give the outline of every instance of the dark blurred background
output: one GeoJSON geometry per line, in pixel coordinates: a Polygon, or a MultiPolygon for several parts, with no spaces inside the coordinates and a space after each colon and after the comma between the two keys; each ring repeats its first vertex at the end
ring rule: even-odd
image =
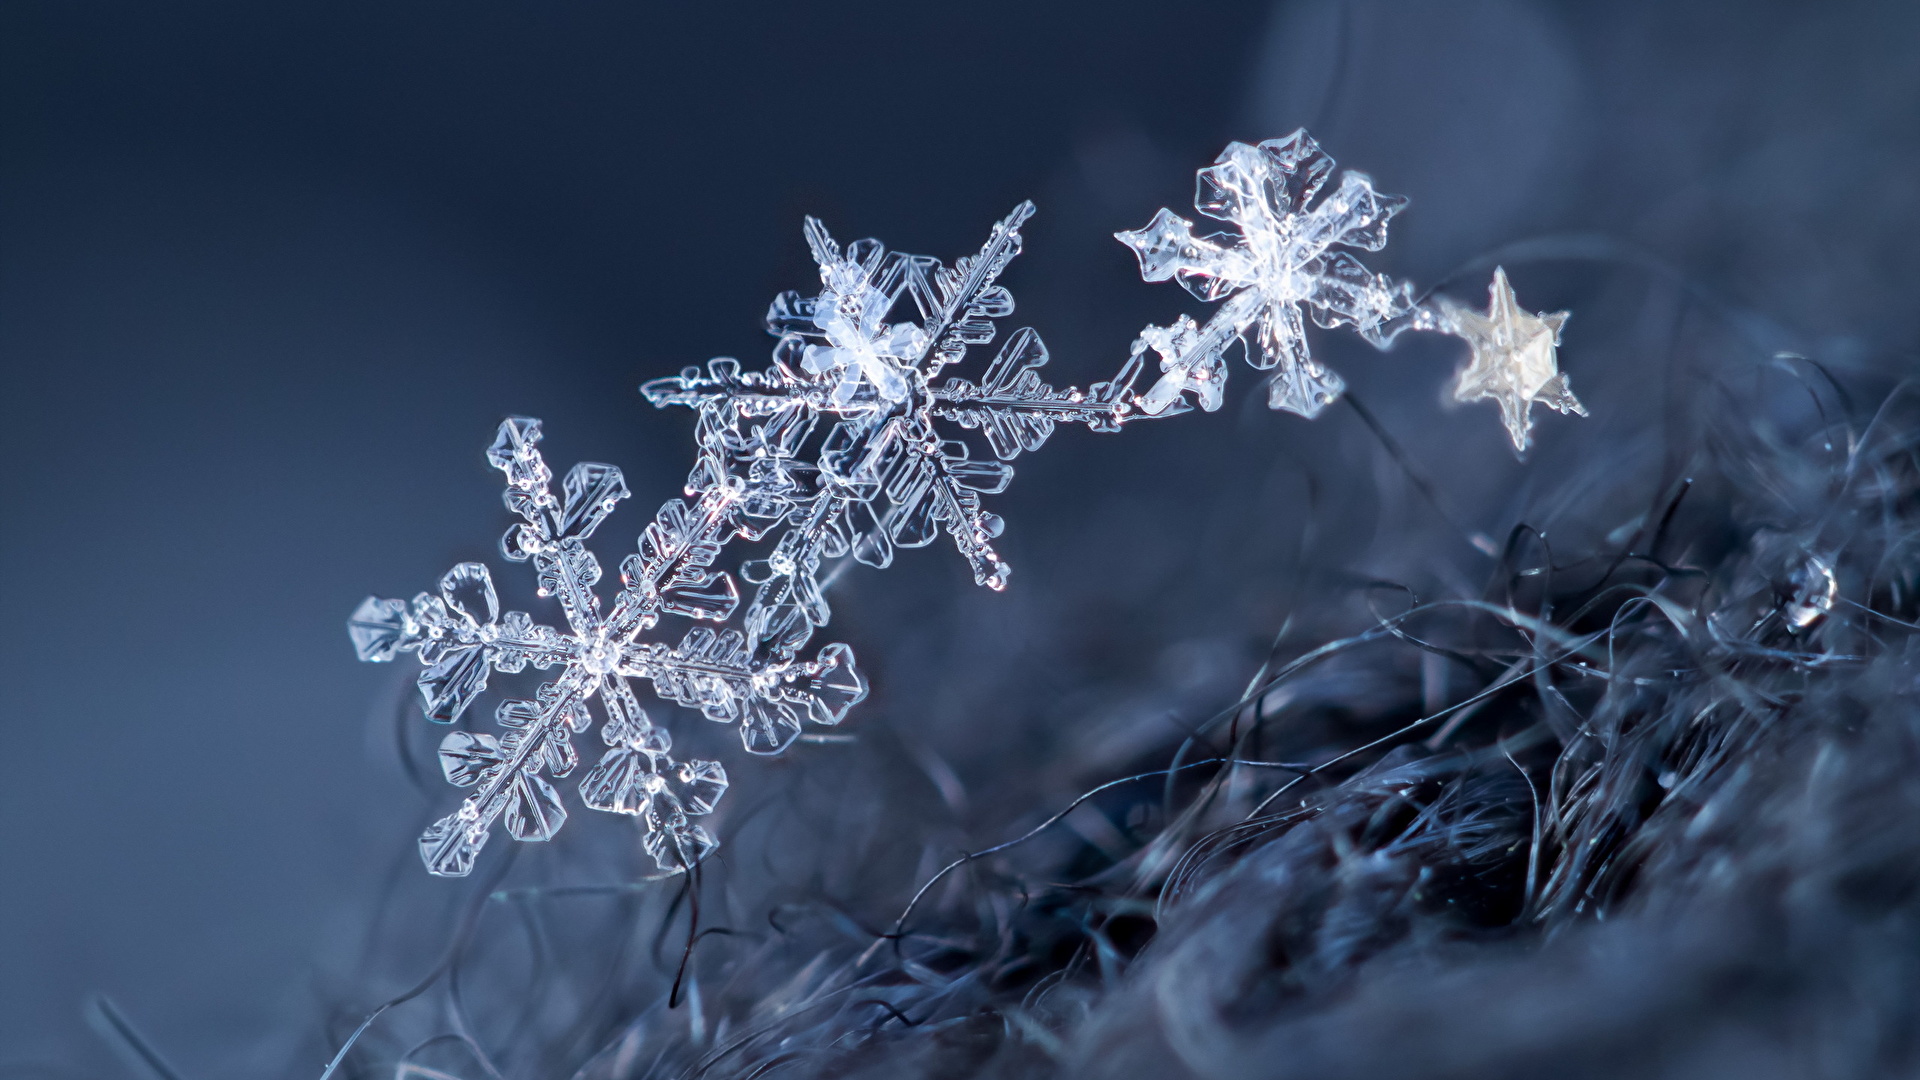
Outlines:
{"type": "MultiPolygon", "coordinates": [[[[481,452],[504,413],[543,417],[550,462],[614,461],[637,494],[599,538],[612,561],[684,474],[690,417],[648,409],[636,383],[717,354],[764,361],[760,315],[777,290],[815,286],[798,223],[814,212],[837,233],[952,259],[1023,197],[1041,207],[1008,283],[1053,350],[1053,381],[1086,384],[1118,367],[1138,326],[1202,307],[1172,286],[1146,286],[1112,234],[1168,206],[1191,217],[1192,175],[1230,139],[1262,140],[1308,124],[1334,156],[1412,201],[1373,266],[1480,303],[1492,258],[1503,260],[1528,308],[1574,310],[1561,360],[1593,418],[1541,417],[1537,453],[1516,464],[1488,407],[1438,408],[1458,347],[1415,340],[1384,356],[1331,333],[1314,339],[1466,527],[1496,536],[1521,518],[1544,527],[1583,496],[1552,481],[1623,448],[1614,477],[1654,492],[1684,460],[1691,357],[1803,352],[1864,385],[1909,371],[1920,314],[1920,9],[1904,4],[1652,0],[1640,3],[1368,2],[853,5],[14,3],[0,5],[0,398],[9,437],[0,474],[0,727],[8,767],[0,808],[0,1064],[53,1063],[108,1076],[121,1067],[81,1018],[88,993],[108,993],[190,1078],[317,1073],[323,1010],[368,1004],[406,978],[365,954],[366,928],[395,874],[413,882],[412,836],[453,794],[413,791],[396,760],[392,720],[412,672],[356,664],[342,622],[363,594],[411,596],[459,559],[490,560],[505,517],[481,452]]],[[[1226,409],[1104,437],[1063,430],[997,501],[1016,574],[1006,595],[980,592],[944,543],[841,582],[832,639],[853,642],[877,689],[852,723],[937,752],[976,795],[959,813],[980,836],[1164,743],[1243,683],[1308,580],[1339,571],[1448,585],[1484,570],[1348,408],[1310,423],[1264,411],[1253,373],[1236,364],[1226,409]],[[1077,767],[1028,781],[1019,764],[1035,755],[1077,767]]],[[[805,768],[859,783],[830,746],[801,746],[787,762],[736,769],[805,768]]]]}

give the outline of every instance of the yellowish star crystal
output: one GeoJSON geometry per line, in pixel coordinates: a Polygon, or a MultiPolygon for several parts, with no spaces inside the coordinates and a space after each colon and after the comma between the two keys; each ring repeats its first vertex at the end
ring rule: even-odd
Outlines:
{"type": "Polygon", "coordinates": [[[1556,349],[1568,312],[1530,314],[1520,307],[1502,267],[1496,268],[1489,290],[1489,310],[1484,314],[1443,299],[1441,329],[1463,338],[1471,348],[1471,361],[1460,371],[1453,384],[1452,397],[1462,404],[1492,398],[1500,405],[1503,422],[1517,452],[1524,453],[1530,444],[1531,406],[1537,402],[1561,412],[1584,416],[1588,413],[1572,393],[1567,376],[1557,369],[1556,349]]]}

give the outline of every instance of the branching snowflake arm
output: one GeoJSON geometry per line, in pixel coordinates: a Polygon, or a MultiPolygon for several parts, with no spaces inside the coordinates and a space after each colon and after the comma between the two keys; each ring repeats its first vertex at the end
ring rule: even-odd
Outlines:
{"type": "Polygon", "coordinates": [[[1195,236],[1192,223],[1163,208],[1144,229],[1115,234],[1137,254],[1146,281],[1175,280],[1202,301],[1227,300],[1203,327],[1185,318],[1167,328],[1148,326],[1135,346],[1135,356],[1150,348],[1160,354],[1163,378],[1142,401],[1157,410],[1189,392],[1203,408],[1217,408],[1226,374],[1223,351],[1235,340],[1242,342],[1247,360],[1258,369],[1276,369],[1269,386],[1269,406],[1312,418],[1344,390],[1344,381],[1312,359],[1304,334],[1303,307],[1323,329],[1349,325],[1378,343],[1381,330],[1413,308],[1410,288],[1373,273],[1340,246],[1376,252],[1385,246],[1388,220],[1406,204],[1405,198],[1378,193],[1364,175],[1347,171],[1333,192],[1315,203],[1334,167],[1333,160],[1302,130],[1257,146],[1231,142],[1212,167],[1199,171],[1195,204],[1201,214],[1236,226],[1238,233],[1195,236]]]}
{"type": "MultiPolygon", "coordinates": [[[[736,503],[739,535],[752,541],[778,534],[769,558],[749,561],[741,567],[742,577],[760,588],[748,610],[746,625],[753,655],[775,662],[791,659],[830,615],[816,577],[822,559],[847,554],[843,494],[824,487],[817,464],[801,455],[822,414],[834,411],[834,396],[825,379],[809,379],[781,359],[799,354],[799,335],[783,336],[775,368],[765,373],[742,373],[737,362],[726,357],[644,385],[643,392],[655,406],[685,405],[698,410],[698,462],[687,480],[687,493],[705,500],[722,491],[736,503]]],[[[800,307],[810,326],[814,300],[787,295],[775,302],[776,314],[800,307]]],[[[870,409],[848,408],[854,416],[874,415],[870,409]]]]}
{"type": "Polygon", "coordinates": [[[1096,432],[1116,432],[1129,420],[1175,415],[1190,408],[1182,401],[1172,401],[1153,409],[1133,389],[1142,366],[1138,349],[1113,380],[1093,384],[1086,392],[1073,387],[1058,391],[1041,380],[1037,370],[1050,359],[1044,344],[1032,329],[1022,329],[1012,336],[988,368],[978,385],[955,377],[934,393],[933,415],[983,432],[993,452],[1002,460],[1010,460],[1022,452],[1040,448],[1059,423],[1083,423],[1096,432]]]}
{"type": "Polygon", "coordinates": [[[666,501],[640,536],[638,553],[627,556],[621,565],[622,589],[609,622],[617,634],[626,636],[654,625],[662,613],[723,622],[732,615],[739,601],[738,588],[730,574],[710,568],[724,545],[737,532],[735,492],[721,488],[706,492],[690,507],[677,498],[666,501]]]}

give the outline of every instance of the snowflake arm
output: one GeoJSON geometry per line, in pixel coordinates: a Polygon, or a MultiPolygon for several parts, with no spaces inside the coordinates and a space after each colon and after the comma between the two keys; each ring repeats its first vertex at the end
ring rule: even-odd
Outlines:
{"type": "Polygon", "coordinates": [[[691,507],[678,498],[666,501],[640,536],[637,553],[626,556],[621,565],[622,588],[611,623],[625,635],[652,627],[663,613],[721,622],[732,616],[740,597],[731,574],[710,568],[727,541],[737,532],[733,493],[722,487],[703,493],[691,507]]]}
{"type": "Polygon", "coordinates": [[[866,679],[856,670],[852,650],[842,643],[824,646],[812,662],[756,663],[745,637],[738,631],[696,627],[673,649],[656,643],[629,648],[621,670],[626,674],[651,680],[660,697],[700,710],[711,720],[740,723],[745,749],[756,754],[776,754],[786,749],[801,731],[802,720],[828,726],[840,724],[849,709],[867,695],[866,679]]]}
{"type": "Polygon", "coordinates": [[[923,373],[930,378],[942,367],[962,361],[969,346],[990,343],[996,332],[993,320],[1012,314],[1014,303],[1009,290],[996,284],[998,277],[1023,248],[1019,227],[1036,212],[1032,201],[1024,201],[994,227],[979,253],[959,259],[951,271],[930,260],[914,260],[905,265],[916,272],[907,277],[908,290],[924,317],[928,346],[923,373]]]}
{"type": "Polygon", "coordinates": [[[1341,246],[1376,252],[1385,246],[1388,220],[1406,204],[1405,198],[1378,193],[1365,175],[1347,171],[1334,191],[1315,203],[1335,165],[1305,130],[1254,146],[1231,142],[1214,165],[1198,172],[1195,206],[1202,214],[1237,227],[1238,233],[1196,237],[1192,223],[1163,208],[1144,229],[1114,234],[1137,254],[1145,281],[1176,280],[1201,301],[1227,300],[1203,328],[1187,320],[1165,328],[1149,326],[1135,347],[1136,355],[1149,346],[1161,354],[1163,378],[1143,399],[1159,410],[1189,392],[1203,408],[1216,407],[1225,377],[1224,350],[1237,339],[1255,369],[1273,369],[1268,405],[1312,418],[1344,391],[1344,381],[1312,359],[1305,336],[1303,309],[1322,328],[1351,326],[1379,345],[1390,323],[1413,309],[1410,287],[1370,271],[1341,246]]]}
{"type": "Polygon", "coordinates": [[[1058,391],[1040,379],[1037,369],[1048,363],[1049,355],[1037,332],[1024,328],[1013,335],[988,368],[979,384],[954,377],[934,393],[933,415],[956,422],[965,429],[981,429],[994,453],[1002,460],[1010,460],[1023,451],[1038,450],[1059,423],[1083,423],[1096,432],[1117,432],[1126,421],[1176,414],[1188,410],[1184,402],[1169,402],[1156,409],[1142,400],[1133,389],[1142,366],[1137,351],[1113,380],[1093,384],[1086,392],[1073,387],[1058,391]]]}

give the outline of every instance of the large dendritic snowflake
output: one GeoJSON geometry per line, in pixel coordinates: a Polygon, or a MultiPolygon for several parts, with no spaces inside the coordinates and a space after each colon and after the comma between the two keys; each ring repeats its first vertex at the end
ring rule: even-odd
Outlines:
{"type": "Polygon", "coordinates": [[[627,680],[649,679],[660,697],[702,710],[710,719],[738,722],[748,749],[773,753],[789,743],[804,719],[834,725],[867,691],[846,645],[828,645],[810,662],[756,653],[738,631],[694,627],[674,646],[641,640],[664,614],[720,622],[733,615],[739,593],[730,575],[710,568],[725,541],[739,531],[738,490],[716,488],[690,506],[677,498],[664,504],[620,569],[621,587],[604,615],[595,589],[602,568],[583,543],[629,492],[618,468],[583,462],[567,473],[559,499],[550,491],[552,475],[538,450],[539,421],[515,417],[504,422],[487,456],[506,476],[505,503],[519,519],[500,544],[507,559],[534,563],[540,595],[558,600],[568,630],[535,624],[525,612],[502,612],[486,566],[462,562],[442,577],[437,595],[422,593],[410,603],[369,597],[348,624],[361,660],[385,661],[412,650],[426,668],[417,679],[429,720],[457,721],[486,687],[491,672],[560,669],[530,700],[505,700],[495,713],[503,735],[453,731],[438,753],[448,782],[476,789],[454,813],[434,823],[420,838],[421,855],[431,873],[464,876],[500,818],[517,840],[549,840],[567,817],[549,778],[564,778],[579,765],[570,737],[590,727],[589,701],[598,697],[607,717],[600,734],[608,749],[579,785],[589,807],[640,817],[646,824],[646,846],[664,870],[680,870],[698,861],[715,841],[689,818],[710,812],[728,784],[718,762],[673,760],[669,733],[651,723],[627,680]]]}
{"type": "Polygon", "coordinates": [[[1041,446],[1059,423],[1080,423],[1107,433],[1150,415],[1132,388],[1142,364],[1135,355],[1111,381],[1057,391],[1039,377],[1049,355],[1037,332],[1025,327],[1009,337],[976,381],[938,375],[996,336],[994,321],[1013,312],[1012,296],[995,280],[1021,247],[1019,227],[1034,211],[1027,202],[994,227],[983,249],[950,268],[929,257],[890,252],[875,239],[839,246],[817,220],[807,219],[805,233],[823,283],[817,297],[788,292],[775,299],[766,319],[778,339],[769,369],[748,373],[728,357],[643,385],[642,391],[655,406],[684,405],[698,410],[699,458],[687,482],[690,494],[728,488],[742,492],[741,514],[779,532],[770,556],[742,566],[743,576],[760,587],[745,617],[751,640],[775,656],[799,647],[829,616],[818,578],[824,561],[846,556],[875,567],[889,566],[896,548],[925,546],[944,531],[968,561],[977,583],[1003,589],[1010,570],[991,545],[1003,521],[982,507],[981,496],[1002,492],[1014,474],[1008,460],[1041,446]],[[943,434],[939,421],[982,432],[992,457],[978,458],[966,442],[943,434]],[[906,302],[906,319],[890,323],[906,302]]]}

